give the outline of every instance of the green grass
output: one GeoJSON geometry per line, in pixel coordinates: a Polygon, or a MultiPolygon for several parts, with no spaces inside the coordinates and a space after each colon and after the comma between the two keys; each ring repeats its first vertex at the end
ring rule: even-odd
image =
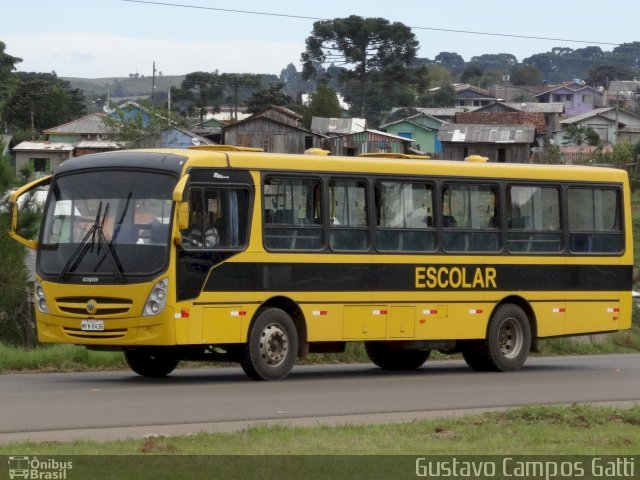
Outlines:
{"type": "Polygon", "coordinates": [[[0,371],[77,371],[122,368],[127,367],[121,352],[110,352],[90,351],[83,347],[71,345],[56,345],[39,347],[31,350],[20,347],[13,347],[0,344],[0,371]]]}
{"type": "Polygon", "coordinates": [[[277,426],[257,426],[235,433],[204,434],[108,442],[79,441],[67,443],[28,443],[0,445],[0,455],[119,455],[123,454],[232,455],[509,455],[525,454],[556,455],[598,454],[633,455],[640,450],[640,406],[627,409],[604,408],[585,405],[567,406],[533,406],[500,413],[491,413],[461,418],[378,425],[297,427],[277,426]]]}

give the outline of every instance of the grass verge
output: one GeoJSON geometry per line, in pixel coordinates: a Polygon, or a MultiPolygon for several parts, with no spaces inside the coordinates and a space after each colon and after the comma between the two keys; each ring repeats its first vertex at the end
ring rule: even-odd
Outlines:
{"type": "Polygon", "coordinates": [[[25,371],[76,371],[126,368],[126,365],[122,353],[112,352],[90,351],[83,347],[71,345],[58,345],[44,346],[33,349],[27,349],[20,347],[13,347],[0,344],[0,372],[25,371]]]}
{"type": "Polygon", "coordinates": [[[566,406],[532,406],[499,413],[490,413],[456,419],[445,419],[393,424],[329,427],[325,426],[311,427],[257,426],[236,433],[212,434],[199,433],[187,436],[167,437],[109,442],[80,441],[67,443],[27,443],[0,445],[0,455],[152,455],[156,454],[193,455],[519,455],[523,454],[550,455],[634,455],[640,450],[640,406],[627,409],[619,409],[580,405],[566,406]]]}

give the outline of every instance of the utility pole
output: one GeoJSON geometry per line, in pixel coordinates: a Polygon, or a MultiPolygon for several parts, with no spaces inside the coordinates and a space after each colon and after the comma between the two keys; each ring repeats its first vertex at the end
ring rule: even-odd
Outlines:
{"type": "Polygon", "coordinates": [[[618,89],[616,96],[616,102],[615,123],[615,134],[614,145],[616,145],[617,144],[619,131],[618,132],[619,127],[618,123],[619,117],[619,100],[620,92],[618,89]]]}
{"type": "Polygon", "coordinates": [[[170,126],[171,124],[171,101],[171,86],[169,86],[168,89],[168,122],[170,126]]]}
{"type": "Polygon", "coordinates": [[[237,122],[238,120],[238,82],[237,80],[234,84],[234,121],[237,122]]]}
{"type": "Polygon", "coordinates": [[[155,84],[155,80],[156,70],[155,61],[153,61],[152,83],[152,89],[151,100],[151,104],[154,105],[155,88],[156,88],[155,84]]]}
{"type": "Polygon", "coordinates": [[[34,116],[33,105],[33,101],[32,99],[30,106],[30,111],[31,131],[31,139],[34,140],[35,140],[35,127],[34,116]]]}

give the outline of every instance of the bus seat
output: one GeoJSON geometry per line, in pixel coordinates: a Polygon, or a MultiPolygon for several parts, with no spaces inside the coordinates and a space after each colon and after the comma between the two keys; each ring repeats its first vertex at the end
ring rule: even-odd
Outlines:
{"type": "Polygon", "coordinates": [[[113,236],[114,242],[122,244],[137,244],[139,237],[139,228],[135,225],[128,225],[120,224],[116,229],[113,236]]]}
{"type": "Polygon", "coordinates": [[[453,228],[457,227],[457,222],[455,218],[455,217],[448,215],[443,215],[442,218],[442,223],[443,227],[448,228],[453,228]]]}
{"type": "Polygon", "coordinates": [[[150,240],[151,244],[166,244],[166,240],[169,230],[169,224],[151,224],[151,233],[150,240]]]}
{"type": "Polygon", "coordinates": [[[288,225],[293,225],[293,212],[290,210],[276,210],[273,215],[273,224],[288,225]]]}

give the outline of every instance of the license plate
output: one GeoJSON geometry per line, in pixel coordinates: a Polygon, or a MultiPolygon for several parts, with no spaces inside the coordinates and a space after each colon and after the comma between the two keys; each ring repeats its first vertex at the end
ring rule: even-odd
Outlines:
{"type": "Polygon", "coordinates": [[[103,320],[82,320],[81,323],[81,330],[84,331],[104,331],[104,324],[103,320]]]}

